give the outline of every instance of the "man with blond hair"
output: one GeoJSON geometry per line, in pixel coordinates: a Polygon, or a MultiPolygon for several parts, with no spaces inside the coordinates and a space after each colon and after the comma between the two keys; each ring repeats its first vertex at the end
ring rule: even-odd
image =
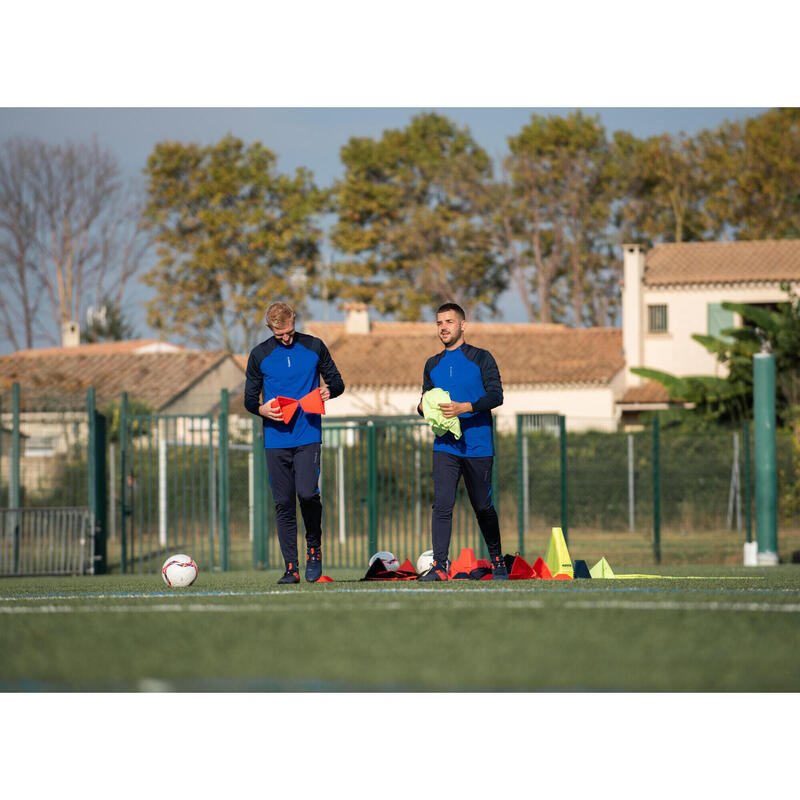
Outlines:
{"type": "Polygon", "coordinates": [[[307,547],[305,577],[308,582],[316,582],[322,575],[321,531],[322,505],[318,486],[321,461],[321,416],[298,407],[289,421],[285,422],[280,407],[272,402],[279,396],[299,400],[318,388],[323,402],[341,395],[344,390],[342,378],[325,344],[318,338],[295,331],[296,313],[287,303],[276,302],[267,307],[266,324],[273,336],[258,344],[251,352],[247,363],[244,403],[248,411],[262,418],[264,429],[264,443],[270,485],[275,503],[278,538],[286,569],[278,584],[291,584],[300,582],[298,562],[296,506],[298,497],[305,530],[307,547]],[[320,375],[326,384],[320,388],[320,375]]]}

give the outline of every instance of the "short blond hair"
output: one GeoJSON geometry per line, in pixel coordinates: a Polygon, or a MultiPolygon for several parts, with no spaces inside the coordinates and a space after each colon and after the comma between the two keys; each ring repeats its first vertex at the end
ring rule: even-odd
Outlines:
{"type": "Polygon", "coordinates": [[[271,329],[283,327],[293,322],[296,318],[296,314],[292,307],[283,302],[274,302],[267,308],[266,315],[266,324],[271,329]]]}

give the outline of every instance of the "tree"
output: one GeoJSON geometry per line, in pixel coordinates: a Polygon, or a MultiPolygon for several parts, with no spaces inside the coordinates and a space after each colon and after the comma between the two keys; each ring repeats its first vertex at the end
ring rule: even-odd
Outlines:
{"type": "Polygon", "coordinates": [[[97,308],[93,308],[91,316],[87,311],[87,326],[81,333],[81,343],[94,343],[106,341],[120,341],[134,339],[137,335],[132,325],[126,317],[121,307],[110,295],[106,294],[102,298],[101,303],[97,308]]]}
{"type": "Polygon", "coordinates": [[[477,318],[485,311],[496,312],[496,300],[506,285],[505,273],[493,250],[492,237],[485,218],[492,168],[488,157],[465,128],[460,130],[451,120],[432,112],[415,116],[406,129],[385,131],[380,140],[352,137],[340,153],[346,176],[335,185],[335,206],[339,216],[332,233],[332,242],[346,258],[336,263],[338,275],[331,285],[332,296],[368,303],[383,313],[418,320],[424,308],[435,309],[444,301],[455,301],[477,318]]]}
{"type": "Polygon", "coordinates": [[[3,323],[14,345],[31,347],[36,339],[60,341],[63,322],[77,321],[88,303],[103,296],[105,283],[114,283],[117,300],[120,304],[129,279],[137,271],[149,243],[138,223],[137,209],[131,204],[136,190],[123,184],[115,156],[96,145],[74,144],[52,146],[36,140],[16,139],[6,143],[0,163],[0,271],[6,279],[9,293],[0,302],[3,323]],[[49,304],[50,327],[38,311],[49,304]],[[16,334],[21,323],[24,336],[16,334]]]}
{"type": "Polygon", "coordinates": [[[218,345],[231,352],[252,346],[254,332],[270,301],[283,297],[297,306],[305,299],[305,289],[290,282],[292,268],[302,267],[313,276],[317,267],[320,232],[315,216],[326,209],[326,194],[315,187],[310,172],[299,167],[293,177],[276,172],[277,157],[258,141],[246,146],[241,140],[229,135],[210,147],[166,141],[157,145],[147,162],[149,200],[144,216],[158,243],[159,262],[143,279],[157,294],[148,304],[148,324],[162,332],[179,335],[201,346],[218,345]]]}
{"type": "Polygon", "coordinates": [[[706,238],[709,234],[703,203],[708,191],[708,179],[702,153],[697,141],[683,134],[674,137],[669,134],[662,134],[641,140],[627,132],[619,131],[614,133],[613,144],[617,191],[620,201],[616,204],[616,223],[624,240],[646,243],[697,241],[706,238]]]}
{"type": "MultiPolygon", "coordinates": [[[[800,234],[800,108],[771,110],[742,122],[724,123],[715,132],[704,134],[701,140],[707,153],[706,170],[714,180],[715,190],[708,203],[710,216],[730,227],[738,239],[764,239],[797,238],[800,234]]],[[[718,221],[717,228],[723,227],[718,221]]]]}
{"type": "Polygon", "coordinates": [[[0,318],[8,341],[17,349],[33,347],[36,319],[43,295],[43,282],[41,273],[41,254],[38,248],[39,225],[41,214],[37,196],[33,191],[33,145],[25,140],[13,140],[4,143],[0,160],[0,276],[4,290],[0,298],[0,318]]]}
{"type": "Polygon", "coordinates": [[[611,161],[605,131],[598,119],[575,112],[566,117],[534,115],[518,134],[508,138],[510,154],[505,163],[506,187],[510,201],[497,206],[496,224],[518,288],[531,298],[526,302],[532,322],[531,309],[537,306],[539,322],[572,318],[573,325],[606,323],[607,319],[596,319],[610,311],[605,301],[598,303],[598,291],[605,298],[609,297],[606,284],[616,285],[618,268],[605,247],[610,219],[611,161]]]}

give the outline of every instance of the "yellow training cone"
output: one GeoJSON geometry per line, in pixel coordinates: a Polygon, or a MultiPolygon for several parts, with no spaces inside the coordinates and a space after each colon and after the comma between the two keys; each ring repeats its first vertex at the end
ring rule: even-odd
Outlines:
{"type": "Polygon", "coordinates": [[[554,577],[559,574],[565,574],[574,578],[572,561],[568,551],[567,545],[563,535],[562,529],[558,527],[553,527],[550,540],[545,555],[545,561],[550,571],[554,577]]]}
{"type": "Polygon", "coordinates": [[[601,558],[590,570],[591,579],[612,578],[616,577],[610,565],[604,557],[601,558]]]}

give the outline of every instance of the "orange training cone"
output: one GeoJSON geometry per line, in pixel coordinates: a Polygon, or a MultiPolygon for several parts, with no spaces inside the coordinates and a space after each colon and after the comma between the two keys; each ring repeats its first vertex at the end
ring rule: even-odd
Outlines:
{"type": "Polygon", "coordinates": [[[543,558],[539,557],[534,563],[532,567],[534,577],[541,579],[550,579],[554,578],[543,558]]]}
{"type": "Polygon", "coordinates": [[[535,577],[533,569],[518,553],[515,558],[509,576],[509,580],[517,580],[532,579],[535,577]]]}
{"type": "Polygon", "coordinates": [[[279,408],[283,416],[284,423],[288,424],[291,420],[299,404],[297,400],[281,396],[275,398],[272,404],[273,408],[279,408]]]}
{"type": "Polygon", "coordinates": [[[334,582],[332,578],[328,576],[324,575],[322,575],[315,581],[318,582],[334,582]]]}
{"type": "Polygon", "coordinates": [[[320,389],[316,388],[299,400],[300,405],[305,413],[325,414],[325,409],[324,402],[321,398],[320,393],[320,389]]]}

